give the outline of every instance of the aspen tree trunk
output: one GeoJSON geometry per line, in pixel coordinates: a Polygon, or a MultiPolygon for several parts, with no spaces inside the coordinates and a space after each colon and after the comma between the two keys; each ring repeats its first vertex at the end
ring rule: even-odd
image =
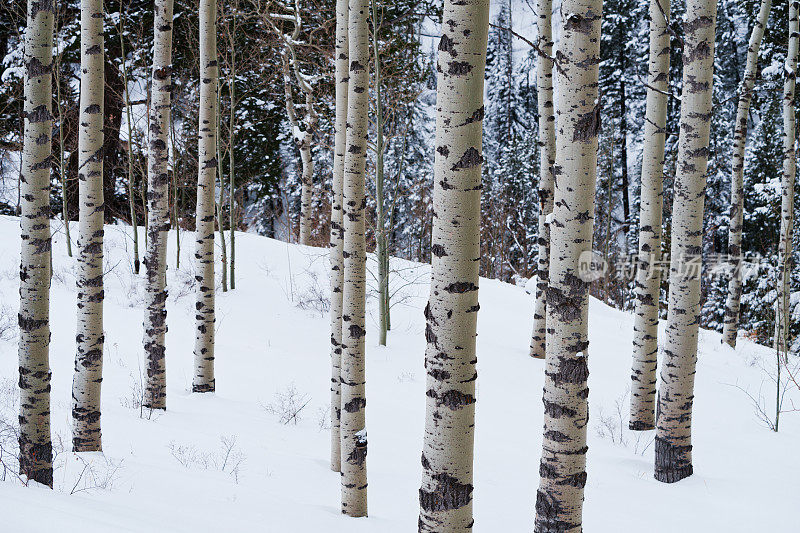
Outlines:
{"type": "Polygon", "coordinates": [[[331,380],[331,470],[338,472],[341,468],[341,440],[340,429],[341,407],[341,386],[340,371],[342,352],[342,318],[344,266],[343,261],[343,188],[346,145],[346,134],[349,69],[348,44],[348,0],[337,0],[336,7],[335,60],[335,96],[336,100],[335,137],[332,190],[330,247],[331,251],[331,363],[332,367],[331,380]]]}
{"type": "Polygon", "coordinates": [[[173,0],[155,0],[154,42],[149,130],[148,177],[148,236],[145,263],[147,271],[146,296],[146,307],[144,325],[144,346],[147,356],[146,373],[145,407],[152,409],[166,409],[165,335],[167,330],[165,302],[167,298],[166,281],[166,259],[167,233],[169,229],[168,190],[170,182],[168,168],[169,153],[167,144],[170,120],[173,0]]]}
{"type": "Polygon", "coordinates": [[[736,346],[739,321],[739,314],[742,286],[741,265],[742,267],[741,248],[744,200],[743,181],[743,169],[748,126],[748,118],[753,89],[757,74],[758,56],[761,42],[767,23],[771,6],[771,0],[762,0],[760,10],[751,33],[744,76],[740,88],[734,134],[732,157],[731,200],[729,215],[729,229],[728,260],[734,268],[729,283],[725,311],[723,334],[723,341],[732,347],[736,346]]]}
{"type": "Polygon", "coordinates": [[[661,276],[658,266],[661,259],[663,190],[663,174],[666,134],[666,122],[669,86],[670,40],[669,28],[670,0],[650,0],[649,9],[650,22],[648,80],[641,185],[639,243],[639,259],[634,290],[635,298],[635,311],[629,428],[638,431],[655,429],[655,404],[658,345],[657,341],[661,276]]]}
{"type": "Polygon", "coordinates": [[[201,0],[199,6],[200,82],[200,97],[198,151],[198,177],[195,258],[199,284],[196,305],[196,325],[194,354],[195,362],[195,371],[192,388],[193,392],[213,392],[215,388],[214,359],[215,343],[215,276],[214,259],[215,207],[214,194],[218,162],[216,151],[218,133],[217,110],[218,73],[216,27],[216,0],[201,0]]]}
{"type": "Polygon", "coordinates": [[[432,239],[432,276],[429,300],[425,309],[427,346],[425,354],[426,382],[426,421],[421,461],[423,469],[419,497],[420,505],[419,532],[470,532],[473,522],[472,509],[476,366],[476,338],[480,249],[480,221],[484,76],[488,36],[489,0],[445,0],[443,25],[438,50],[436,149],[434,165],[434,211],[432,239]]]}
{"type": "Polygon", "coordinates": [[[103,0],[81,0],[81,84],[79,116],[79,168],[78,172],[80,204],[79,229],[77,316],[76,355],[72,394],[73,448],[75,452],[101,450],[101,390],[104,340],[103,323],[103,303],[104,299],[103,268],[104,204],[103,181],[104,54],[103,15],[103,0]]]}
{"type": "MultiPolygon", "coordinates": [[[[215,199],[216,222],[218,226],[220,236],[221,256],[221,265],[222,269],[221,276],[222,292],[227,292],[228,288],[227,275],[228,271],[227,248],[224,229],[224,217],[223,213],[224,197],[224,188],[225,182],[223,174],[222,164],[223,158],[221,148],[221,140],[217,134],[216,138],[217,164],[219,179],[219,197],[215,199]]],[[[218,83],[216,125],[217,133],[221,130],[220,126],[221,122],[221,93],[218,83]]]]}
{"type": "Polygon", "coordinates": [[[592,249],[592,240],[600,105],[598,101],[599,48],[602,6],[602,0],[564,0],[562,7],[564,17],[560,20],[561,40],[559,47],[560,64],[556,108],[558,115],[558,129],[556,133],[556,175],[550,249],[550,276],[547,295],[547,354],[545,367],[543,448],[540,467],[540,482],[536,500],[535,532],[581,532],[583,496],[586,479],[586,430],[588,422],[588,283],[579,277],[579,257],[592,249]]]}
{"type": "MultiPolygon", "coordinates": [[[[552,77],[553,65],[552,60],[539,56],[536,74],[539,120],[540,176],[538,190],[540,209],[538,225],[538,247],[536,297],[533,331],[530,348],[530,356],[545,359],[546,315],[546,293],[549,276],[549,255],[550,229],[546,218],[553,210],[553,192],[554,182],[553,167],[555,163],[555,122],[553,100],[553,82],[552,77]]],[[[538,46],[543,53],[551,57],[553,48],[552,31],[552,0],[537,0],[537,20],[538,46]]]]}
{"type": "Polygon", "coordinates": [[[343,263],[344,267],[342,319],[341,398],[341,509],[343,514],[355,517],[367,516],[367,435],[365,423],[365,315],[366,281],[365,210],[365,171],[368,128],[369,86],[369,53],[368,0],[350,0],[348,26],[349,68],[348,101],[343,187],[343,263]]]}
{"type": "Polygon", "coordinates": [[[235,290],[235,232],[236,228],[235,193],[235,136],[234,132],[235,122],[235,107],[236,102],[235,83],[235,53],[234,49],[235,39],[230,38],[231,64],[231,71],[228,80],[228,84],[230,100],[230,110],[228,136],[229,152],[229,220],[230,242],[230,289],[235,290]]]}
{"type": "Polygon", "coordinates": [[[797,0],[792,0],[789,5],[789,38],[786,63],[783,103],[783,117],[784,125],[783,140],[784,154],[782,180],[781,217],[779,252],[779,282],[776,317],[775,345],[779,355],[788,353],[789,300],[792,266],[792,250],[794,215],[793,202],[796,171],[795,96],[795,88],[798,57],[798,41],[800,37],[798,22],[798,11],[800,4],[797,0]]]}
{"type": "Polygon", "coordinates": [[[674,189],[668,322],[658,400],[657,433],[655,439],[655,479],[670,484],[692,475],[691,440],[691,423],[697,350],[700,304],[700,276],[702,231],[713,83],[713,65],[716,11],[716,2],[712,0],[687,0],[684,28],[683,75],[679,146],[674,189]]]}
{"type": "Polygon", "coordinates": [[[24,84],[24,134],[21,177],[21,243],[19,330],[19,385],[20,389],[19,440],[19,459],[20,473],[30,479],[51,487],[53,483],[52,448],[50,429],[50,388],[49,345],[50,341],[49,306],[51,236],[49,222],[50,211],[49,192],[51,162],[52,106],[51,86],[53,33],[53,3],[44,1],[28,0],[25,45],[26,70],[24,84]]]}
{"type": "MultiPolygon", "coordinates": [[[[67,179],[65,167],[65,158],[64,117],[62,105],[61,80],[61,55],[57,52],[54,64],[55,75],[53,77],[56,88],[56,100],[58,120],[59,144],[59,171],[61,188],[62,204],[62,220],[64,225],[66,245],[68,256],[72,258],[72,247],[71,236],[68,213],[67,188],[67,179]]],[[[56,42],[56,50],[58,50],[58,42],[56,42]]]]}
{"type": "Polygon", "coordinates": [[[129,207],[133,237],[134,257],[134,273],[138,275],[140,268],[137,215],[136,217],[134,194],[134,170],[133,166],[134,144],[132,130],[131,103],[128,84],[126,56],[124,41],[123,26],[123,7],[120,3],[119,24],[117,27],[120,41],[121,61],[121,68],[125,90],[125,103],[127,121],[128,145],[128,183],[129,207]]]}

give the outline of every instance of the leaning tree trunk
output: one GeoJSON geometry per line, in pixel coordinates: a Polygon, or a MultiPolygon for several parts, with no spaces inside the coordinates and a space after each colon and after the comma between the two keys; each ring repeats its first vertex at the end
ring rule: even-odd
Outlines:
{"type": "Polygon", "coordinates": [[[217,108],[217,90],[218,80],[216,22],[216,0],[201,0],[199,12],[200,18],[200,63],[201,73],[198,148],[198,171],[195,258],[199,284],[196,303],[195,362],[195,372],[192,388],[193,392],[213,392],[215,388],[214,357],[215,345],[215,271],[214,266],[215,200],[214,196],[218,161],[216,150],[218,133],[217,108]]]}
{"type": "Polygon", "coordinates": [[[733,268],[729,284],[724,316],[723,341],[735,348],[738,330],[740,302],[742,291],[742,279],[741,268],[742,264],[741,249],[744,199],[743,182],[743,168],[748,126],[748,118],[753,89],[757,74],[758,57],[760,46],[771,8],[771,0],[762,0],[760,10],[750,37],[744,77],[741,83],[736,117],[732,158],[731,201],[729,216],[729,229],[728,258],[733,268]]]}
{"type": "Polygon", "coordinates": [[[684,25],[683,80],[678,157],[674,188],[668,321],[658,401],[657,432],[655,439],[655,479],[670,484],[692,475],[691,446],[691,421],[697,351],[700,304],[700,279],[702,231],[713,83],[713,66],[716,8],[716,0],[688,0],[684,25]]]}
{"type": "Polygon", "coordinates": [[[794,188],[796,169],[795,102],[795,87],[798,56],[798,41],[800,37],[798,25],[798,10],[800,3],[796,0],[792,0],[789,5],[789,38],[785,72],[783,103],[783,120],[784,124],[783,141],[784,153],[782,183],[780,239],[779,244],[779,283],[777,304],[775,336],[775,345],[779,355],[788,353],[789,299],[790,295],[793,229],[794,219],[794,188]]]}
{"type": "Polygon", "coordinates": [[[49,318],[50,256],[51,249],[49,188],[51,167],[52,101],[51,87],[53,30],[53,2],[29,0],[25,38],[26,68],[24,86],[24,133],[21,175],[21,244],[19,334],[19,376],[20,398],[19,431],[19,471],[29,479],[53,487],[52,448],[50,429],[50,382],[49,351],[50,335],[49,318]]]}
{"type": "MultiPolygon", "coordinates": [[[[530,348],[530,356],[545,359],[546,315],[546,293],[549,276],[549,254],[550,232],[547,217],[552,211],[554,179],[553,169],[555,162],[555,122],[553,100],[553,82],[552,78],[553,64],[551,59],[539,56],[536,75],[539,121],[540,175],[538,189],[540,209],[538,224],[538,240],[536,298],[533,330],[530,348]]],[[[539,49],[544,55],[551,56],[553,47],[552,34],[552,0],[539,0],[537,4],[537,28],[539,49]]]]}
{"type": "Polygon", "coordinates": [[[480,235],[483,105],[484,77],[488,34],[489,0],[446,0],[444,4],[444,21],[438,56],[436,151],[434,165],[434,210],[432,244],[432,276],[429,300],[425,310],[426,324],[426,419],[422,459],[423,474],[419,497],[420,505],[419,532],[471,532],[473,521],[472,507],[476,369],[476,338],[480,249],[480,235]]]}
{"type": "Polygon", "coordinates": [[[629,428],[636,431],[655,429],[654,405],[656,392],[657,344],[661,275],[658,267],[661,257],[663,186],[663,174],[666,134],[666,124],[669,84],[670,40],[669,27],[670,5],[669,0],[651,0],[649,7],[650,23],[649,66],[641,184],[639,243],[639,261],[635,286],[635,310],[631,396],[629,428]]]}
{"type": "Polygon", "coordinates": [[[104,200],[103,183],[104,58],[103,10],[102,0],[81,0],[81,85],[79,115],[79,194],[80,198],[77,315],[77,351],[73,384],[73,451],[101,451],[101,390],[104,340],[103,323],[103,306],[104,294],[103,273],[104,200]]]}
{"type": "Polygon", "coordinates": [[[367,516],[367,472],[366,468],[367,438],[365,423],[365,307],[366,285],[365,208],[365,175],[368,123],[369,53],[368,0],[350,0],[348,30],[349,63],[348,108],[346,128],[346,151],[344,163],[343,194],[343,256],[344,274],[343,281],[341,381],[341,497],[342,513],[356,517],[367,516]]]}
{"type": "Polygon", "coordinates": [[[166,409],[165,335],[167,330],[166,321],[166,250],[169,225],[168,198],[169,194],[168,149],[168,138],[170,119],[173,0],[155,0],[154,42],[149,130],[148,175],[148,236],[145,263],[147,271],[146,294],[146,307],[144,325],[144,346],[147,357],[146,374],[145,407],[152,409],[166,409]]]}
{"type": "Polygon", "coordinates": [[[588,282],[579,277],[579,261],[591,253],[594,215],[594,203],[600,106],[598,102],[598,71],[602,0],[565,0],[562,5],[561,38],[559,49],[558,89],[557,94],[558,129],[556,133],[556,168],[558,172],[554,194],[554,207],[551,221],[550,276],[547,297],[547,352],[545,368],[543,448],[540,467],[540,482],[536,500],[535,532],[581,532],[583,496],[586,479],[586,430],[588,422],[588,282]]]}
{"type": "Polygon", "coordinates": [[[331,212],[331,235],[330,239],[331,255],[331,362],[332,366],[331,385],[331,470],[339,472],[341,463],[341,442],[340,429],[341,407],[341,389],[340,370],[342,350],[342,291],[344,267],[343,262],[343,185],[346,144],[346,134],[349,69],[348,50],[348,0],[336,0],[336,70],[335,74],[336,92],[336,103],[335,136],[331,212]]]}

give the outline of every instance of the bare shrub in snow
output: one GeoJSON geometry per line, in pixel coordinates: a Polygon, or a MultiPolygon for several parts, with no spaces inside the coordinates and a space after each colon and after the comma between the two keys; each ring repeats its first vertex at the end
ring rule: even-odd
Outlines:
{"type": "Polygon", "coordinates": [[[171,455],[184,467],[190,469],[194,468],[204,470],[216,470],[227,474],[233,478],[234,482],[238,484],[241,472],[246,456],[237,445],[237,436],[220,436],[220,444],[218,448],[208,451],[199,449],[192,444],[178,445],[173,441],[168,445],[171,455]]]}
{"type": "Polygon", "coordinates": [[[13,340],[16,334],[17,321],[17,317],[15,312],[10,305],[0,304],[0,340],[8,341],[13,340]]]}
{"type": "Polygon", "coordinates": [[[296,298],[296,306],[301,309],[313,311],[320,316],[323,316],[330,311],[331,303],[327,286],[323,287],[319,280],[319,277],[315,271],[306,270],[305,273],[309,279],[309,284],[305,289],[297,293],[296,298]]]}
{"type": "Polygon", "coordinates": [[[627,448],[633,446],[633,452],[642,456],[654,441],[654,435],[639,431],[630,431],[629,426],[629,417],[628,400],[631,389],[627,388],[623,394],[615,399],[614,406],[611,414],[606,414],[602,405],[599,410],[598,420],[595,425],[596,434],[600,437],[608,440],[617,445],[627,448]]]}
{"type": "Polygon", "coordinates": [[[306,406],[310,403],[311,399],[308,395],[298,392],[294,384],[290,384],[283,392],[275,392],[274,399],[271,403],[262,406],[268,413],[278,417],[279,422],[285,425],[292,423],[296,425],[301,419],[300,414],[306,406]]]}
{"type": "Polygon", "coordinates": [[[319,431],[329,430],[331,426],[330,423],[330,414],[331,408],[329,402],[325,407],[319,407],[317,410],[317,420],[319,428],[319,431]]]}
{"type": "Polygon", "coordinates": [[[409,371],[404,371],[399,374],[397,378],[399,383],[414,382],[416,378],[414,373],[409,371]]]}
{"type": "Polygon", "coordinates": [[[124,460],[115,460],[102,454],[92,454],[89,456],[71,453],[72,460],[79,464],[80,469],[71,487],[70,494],[102,490],[110,491],[119,477],[119,471],[121,470],[124,460]]]}

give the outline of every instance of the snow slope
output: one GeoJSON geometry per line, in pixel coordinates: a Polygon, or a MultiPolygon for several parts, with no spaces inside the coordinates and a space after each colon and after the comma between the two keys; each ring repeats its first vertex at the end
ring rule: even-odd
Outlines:
{"type": "MultiPolygon", "coordinates": [[[[328,469],[329,436],[326,415],[329,404],[329,324],[327,314],[314,308],[327,298],[327,250],[290,245],[249,234],[237,235],[237,291],[218,295],[217,392],[212,395],[191,395],[194,302],[191,234],[183,234],[181,268],[175,269],[174,232],[170,237],[168,365],[168,411],[141,418],[134,405],[141,364],[143,276],[132,276],[130,227],[107,226],[106,350],[103,392],[103,454],[58,454],[55,491],[21,486],[9,473],[0,485],[0,522],[4,531],[114,532],[283,531],[409,532],[416,529],[425,395],[423,306],[427,295],[428,267],[396,260],[398,295],[387,348],[377,347],[376,298],[369,297],[368,344],[369,519],[350,519],[339,515],[339,476],[328,469]],[[280,405],[293,387],[303,407],[298,423],[280,424],[280,405]]],[[[591,532],[674,531],[783,532],[800,531],[796,504],[800,480],[800,421],[796,415],[785,415],[779,435],[761,426],[746,395],[733,384],[773,397],[759,364],[771,365],[771,351],[746,341],[735,352],[720,344],[718,334],[702,331],[695,408],[695,475],[675,485],[664,485],[652,480],[652,431],[638,437],[621,428],[614,402],[622,402],[622,424],[627,427],[625,395],[629,377],[632,317],[592,300],[590,326],[591,413],[584,529],[591,532]]],[[[542,362],[527,357],[533,302],[521,287],[481,279],[478,348],[478,391],[474,497],[476,531],[528,531],[532,529],[542,422],[542,362]]],[[[52,296],[53,430],[69,450],[69,415],[75,328],[75,273],[56,220],[52,296]]],[[[0,304],[8,321],[17,310],[18,219],[0,217],[0,304]]],[[[15,414],[16,338],[0,339],[0,414],[13,419],[15,414]]]]}

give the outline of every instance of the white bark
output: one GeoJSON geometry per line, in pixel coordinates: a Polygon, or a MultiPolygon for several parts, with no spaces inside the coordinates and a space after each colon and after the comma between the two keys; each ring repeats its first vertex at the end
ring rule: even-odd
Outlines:
{"type": "Polygon", "coordinates": [[[52,108],[52,87],[53,3],[46,0],[28,0],[25,45],[26,68],[24,84],[24,136],[20,184],[21,230],[21,244],[19,330],[19,383],[20,389],[19,440],[19,459],[20,473],[31,479],[52,487],[53,481],[51,436],[50,431],[50,388],[49,345],[50,341],[49,306],[51,236],[49,222],[50,211],[49,202],[51,158],[52,108]]]}
{"type": "Polygon", "coordinates": [[[365,173],[368,127],[369,53],[368,0],[350,0],[348,30],[349,65],[348,105],[343,191],[343,262],[344,266],[342,322],[341,389],[341,494],[342,514],[357,517],[367,516],[367,472],[366,468],[367,440],[365,421],[365,307],[366,285],[365,208],[365,173]]]}
{"type": "Polygon", "coordinates": [[[669,84],[670,40],[669,28],[670,0],[650,0],[649,10],[650,22],[648,79],[641,186],[638,269],[636,274],[635,291],[635,312],[631,393],[629,428],[636,431],[655,429],[655,404],[658,343],[657,344],[661,275],[658,266],[661,256],[663,189],[663,178],[669,84]]]}
{"type": "Polygon", "coordinates": [[[593,223],[600,105],[598,101],[599,48],[602,7],[602,0],[565,0],[562,5],[560,59],[558,72],[556,149],[554,207],[551,220],[550,275],[547,297],[547,352],[545,366],[543,447],[540,468],[540,482],[536,500],[535,532],[582,532],[582,511],[584,487],[586,482],[586,433],[588,421],[588,283],[579,277],[579,259],[582,253],[591,251],[593,223]]]}
{"type": "MultiPolygon", "coordinates": [[[[539,124],[540,173],[538,191],[540,208],[538,226],[538,243],[536,298],[533,330],[530,348],[530,356],[538,358],[545,358],[546,344],[546,293],[549,276],[549,254],[550,232],[547,217],[553,210],[553,194],[554,180],[553,169],[555,162],[555,121],[553,101],[553,64],[550,59],[538,56],[536,78],[538,102],[539,124]]],[[[552,34],[552,0],[537,0],[537,21],[538,47],[545,55],[552,56],[553,45],[552,34]]]]}
{"type": "Polygon", "coordinates": [[[79,122],[78,171],[80,195],[77,315],[76,355],[72,394],[73,440],[73,451],[101,451],[101,390],[104,340],[103,323],[103,302],[104,298],[103,271],[104,202],[103,185],[104,53],[103,18],[103,0],[81,0],[81,86],[79,110],[79,122]]]}
{"type": "Polygon", "coordinates": [[[152,409],[166,409],[166,377],[165,354],[166,314],[166,257],[167,235],[170,226],[168,208],[169,168],[168,137],[170,121],[173,0],[155,0],[154,41],[149,129],[148,174],[148,234],[145,264],[147,271],[144,330],[144,346],[147,357],[146,370],[145,406],[152,409]]]}
{"type": "Polygon", "coordinates": [[[723,341],[735,348],[738,330],[740,302],[742,292],[741,259],[741,246],[744,202],[743,179],[744,160],[748,126],[748,118],[754,85],[757,75],[758,57],[760,46],[771,8],[771,0],[762,0],[759,13],[751,33],[744,75],[740,88],[734,134],[734,141],[732,153],[731,202],[729,214],[729,241],[728,248],[729,260],[734,269],[729,284],[725,310],[723,333],[723,341]]]}
{"type": "Polygon", "coordinates": [[[775,346],[780,354],[786,354],[788,350],[788,327],[790,323],[789,304],[792,263],[792,250],[794,215],[794,189],[796,173],[795,93],[796,74],[798,58],[798,41],[800,37],[798,25],[798,11],[800,4],[797,0],[792,0],[789,5],[789,38],[785,71],[785,79],[783,95],[783,120],[784,124],[783,141],[784,154],[782,180],[781,215],[779,250],[779,280],[775,335],[775,346]]]}
{"type": "Polygon", "coordinates": [[[439,44],[437,94],[436,147],[434,166],[434,211],[432,241],[432,276],[429,300],[425,310],[427,344],[425,358],[427,378],[425,434],[421,461],[423,469],[419,498],[420,502],[419,532],[471,532],[473,521],[472,509],[476,366],[476,338],[480,252],[480,234],[483,104],[484,77],[488,34],[489,0],[445,0],[442,34],[439,44]]]}
{"type": "Polygon", "coordinates": [[[343,189],[346,142],[347,105],[349,72],[348,47],[348,0],[337,0],[336,7],[335,79],[336,101],[335,138],[332,191],[330,248],[331,252],[331,362],[332,366],[331,383],[331,470],[340,472],[341,454],[340,420],[341,414],[341,393],[340,370],[342,350],[342,290],[344,269],[343,260],[343,189]]]}
{"type": "Polygon", "coordinates": [[[713,82],[713,65],[716,11],[716,0],[688,0],[684,25],[683,73],[679,145],[674,191],[671,250],[669,306],[658,402],[657,433],[655,439],[655,478],[668,484],[692,475],[691,444],[691,423],[697,350],[700,304],[700,272],[703,219],[713,82]]]}
{"type": "Polygon", "coordinates": [[[199,284],[196,305],[196,325],[194,354],[195,362],[195,372],[192,388],[193,392],[213,392],[215,388],[214,357],[215,351],[215,270],[214,264],[215,204],[214,195],[218,162],[216,152],[218,137],[217,104],[218,79],[216,21],[216,0],[201,0],[199,5],[200,83],[200,99],[198,145],[198,172],[195,258],[199,284]]]}

